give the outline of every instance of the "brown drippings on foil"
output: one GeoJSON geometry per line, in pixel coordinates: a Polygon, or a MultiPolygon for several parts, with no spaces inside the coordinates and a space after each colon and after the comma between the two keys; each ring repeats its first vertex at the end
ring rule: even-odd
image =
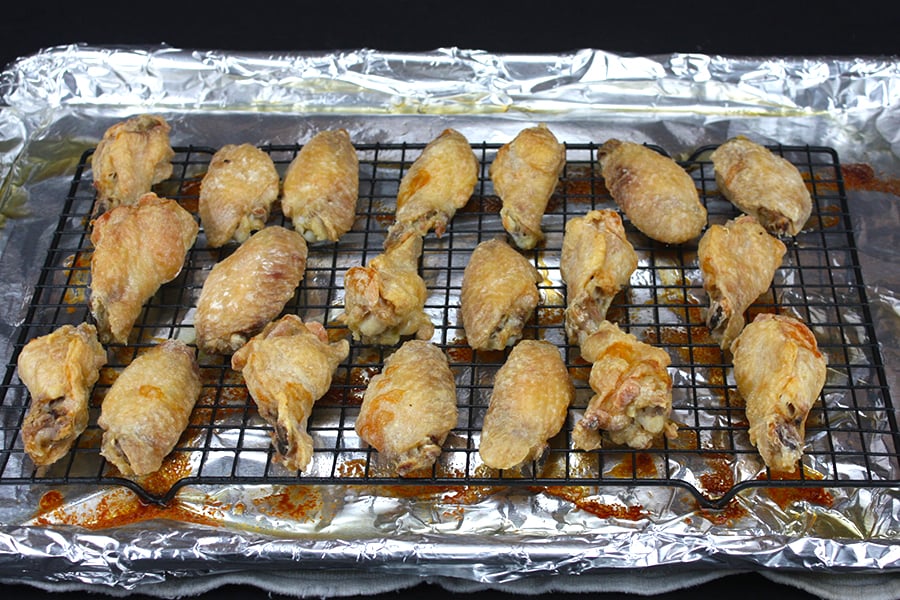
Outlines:
{"type": "Polygon", "coordinates": [[[65,310],[69,313],[74,313],[78,305],[85,305],[89,299],[90,270],[92,251],[76,253],[65,258],[62,265],[67,271],[67,281],[62,303],[69,305],[65,310]]]}
{"type": "Polygon", "coordinates": [[[720,526],[734,526],[735,522],[748,516],[750,513],[733,498],[726,506],[720,509],[713,509],[699,508],[697,513],[712,524],[720,526]]]}
{"type": "Polygon", "coordinates": [[[733,470],[731,461],[727,455],[719,454],[708,454],[703,456],[711,471],[699,475],[699,480],[704,490],[709,496],[718,497],[723,495],[732,489],[735,483],[733,470]]]}
{"type": "Polygon", "coordinates": [[[593,165],[571,165],[566,167],[566,174],[559,187],[560,192],[568,196],[568,202],[578,201],[591,202],[595,196],[610,196],[598,168],[595,172],[593,165]]]}
{"type": "Polygon", "coordinates": [[[42,495],[39,501],[39,514],[45,513],[49,511],[59,509],[64,503],[64,498],[60,491],[54,490],[50,490],[42,495]]]}
{"type": "Polygon", "coordinates": [[[502,201],[497,195],[473,195],[462,208],[457,211],[460,213],[472,213],[495,214],[499,214],[502,207],[502,201]]]}
{"type": "Polygon", "coordinates": [[[580,356],[576,356],[571,362],[571,366],[569,366],[568,371],[570,375],[574,380],[587,382],[589,380],[592,367],[592,364],[580,356]]]}
{"type": "Polygon", "coordinates": [[[178,195],[178,201],[181,206],[188,211],[196,214],[199,210],[199,197],[202,180],[202,176],[199,176],[187,179],[182,183],[181,189],[178,195]]]}
{"type": "Polygon", "coordinates": [[[572,503],[580,509],[604,519],[615,519],[631,521],[639,521],[649,517],[649,512],[641,505],[626,506],[618,503],[606,503],[599,500],[595,495],[591,493],[590,488],[579,486],[547,486],[549,487],[528,488],[535,492],[544,492],[572,503]]]}
{"type": "MultiPolygon", "coordinates": [[[[783,509],[796,502],[807,502],[829,508],[833,506],[834,500],[833,496],[823,488],[817,487],[767,487],[764,492],[783,509]]],[[[765,481],[781,481],[800,480],[800,471],[798,470],[793,473],[771,471],[768,477],[764,471],[756,479],[765,481]]],[[[804,466],[803,475],[805,479],[822,480],[824,475],[804,466]]]]}
{"type": "MultiPolygon", "coordinates": [[[[168,492],[177,482],[191,474],[191,452],[172,452],[164,459],[160,469],[153,473],[142,477],[136,480],[149,495],[161,496],[168,492]]],[[[184,434],[189,436],[189,431],[184,434]]],[[[179,445],[187,445],[180,442],[179,445]]]]}
{"type": "Polygon", "coordinates": [[[894,178],[889,178],[881,179],[876,176],[874,170],[870,165],[857,163],[845,164],[841,166],[841,171],[844,182],[846,188],[856,190],[884,192],[900,196],[900,179],[894,178]]]}
{"type": "Polygon", "coordinates": [[[610,469],[606,474],[612,477],[623,478],[655,478],[659,476],[658,470],[651,454],[638,452],[633,454],[626,454],[621,461],[610,469]]]}
{"type": "Polygon", "coordinates": [[[271,517],[291,519],[297,521],[309,521],[317,517],[321,510],[322,504],[322,498],[316,486],[292,485],[279,488],[267,495],[252,499],[253,504],[260,513],[271,517]]]}

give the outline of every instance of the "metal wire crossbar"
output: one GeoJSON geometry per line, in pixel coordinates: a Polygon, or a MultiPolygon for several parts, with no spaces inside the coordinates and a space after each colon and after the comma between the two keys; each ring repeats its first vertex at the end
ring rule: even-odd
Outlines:
{"type": "MultiPolygon", "coordinates": [[[[393,349],[352,342],[350,357],[337,369],[330,391],[315,404],[308,426],[315,443],[312,463],[303,473],[290,472],[271,460],[270,426],[260,418],[239,374],[231,369],[228,358],[199,355],[203,387],[188,428],[162,468],[176,474],[164,486],[122,477],[98,454],[102,432],[97,425],[101,402],[115,375],[146,347],[168,337],[193,342],[193,310],[209,268],[234,250],[208,248],[202,229],[179,277],[162,287],[143,310],[128,345],[108,345],[109,360],[94,391],[89,426],[68,455],[53,466],[38,471],[23,452],[20,428],[29,400],[14,365],[25,343],[66,323],[89,321],[90,221],[94,203],[89,151],[85,153],[75,172],[0,389],[0,484],[81,485],[126,485],[150,502],[166,503],[185,485],[292,484],[608,486],[666,486],[686,489],[704,507],[724,507],[738,492],[751,487],[900,487],[900,436],[864,285],[838,155],[830,148],[810,146],[770,147],[799,167],[813,196],[813,213],[805,229],[792,241],[770,289],[747,311],[790,313],[809,324],[828,360],[828,381],[808,420],[803,470],[790,479],[767,470],[749,441],[743,401],[737,393],[728,359],[710,337],[704,313],[707,300],[697,262],[697,241],[671,247],[647,239],[625,219],[626,231],[640,258],[629,286],[613,302],[607,317],[643,340],[664,348],[672,358],[674,420],[679,424],[679,436],[639,451],[610,444],[591,452],[572,449],[571,430],[592,394],[588,382],[590,366],[566,340],[563,319],[567,291],[558,271],[565,221],[596,208],[616,208],[600,176],[597,144],[567,144],[567,164],[543,221],[546,243],[526,254],[543,275],[540,303],[526,327],[525,337],[551,340],[561,349],[577,392],[564,427],[541,459],[517,472],[493,471],[481,463],[478,453],[480,431],[495,374],[509,352],[479,352],[468,347],[458,311],[462,273],[477,243],[504,234],[488,168],[500,145],[483,143],[472,146],[482,165],[473,198],[457,213],[444,236],[427,235],[419,267],[430,291],[425,307],[435,326],[433,341],[444,350],[456,375],[459,418],[432,470],[398,479],[353,429],[367,383],[393,349]]],[[[332,337],[350,336],[337,319],[343,308],[343,275],[350,266],[365,264],[378,254],[393,215],[400,180],[425,144],[359,144],[360,182],[356,224],[337,244],[311,244],[305,278],[284,311],[323,323],[332,337]]],[[[216,149],[192,146],[176,148],[174,176],[156,187],[157,194],[174,199],[196,214],[200,182],[216,149]]],[[[721,223],[740,214],[718,194],[709,154],[714,147],[704,147],[681,163],[694,179],[712,223],[721,223]]],[[[300,146],[264,146],[282,175],[300,146]]],[[[276,209],[269,223],[290,226],[276,209]]]]}

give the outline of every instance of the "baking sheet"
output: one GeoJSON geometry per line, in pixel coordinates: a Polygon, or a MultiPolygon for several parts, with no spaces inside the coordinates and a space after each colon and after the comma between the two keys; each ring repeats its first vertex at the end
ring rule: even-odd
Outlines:
{"type": "MultiPolygon", "coordinates": [[[[345,126],[356,143],[424,142],[451,125],[474,140],[496,143],[508,140],[527,123],[546,121],[560,139],[575,144],[616,137],[658,145],[677,157],[742,133],[764,143],[819,144],[837,149],[843,164],[860,166],[847,183],[847,193],[876,332],[883,350],[890,390],[895,390],[898,322],[896,241],[898,156],[898,65],[889,59],[748,59],[694,55],[623,57],[592,49],[559,56],[500,56],[451,48],[428,54],[393,54],[364,50],[332,54],[267,56],[184,51],[168,48],[133,50],[68,46],[23,59],[4,72],[0,127],[7,136],[0,162],[11,169],[3,189],[4,212],[13,216],[0,233],[2,294],[0,356],[8,361],[39,264],[59,219],[59,207],[82,151],[92,147],[108,126],[126,116],[151,109],[166,115],[173,125],[173,144],[217,147],[226,143],[297,144],[324,127],[345,126]]],[[[725,511],[698,510],[679,489],[612,487],[556,493],[519,488],[418,489],[414,493],[359,486],[247,486],[184,488],[167,508],[142,505],[130,490],[66,488],[57,498],[38,486],[0,486],[0,517],[3,523],[0,574],[15,575],[25,568],[33,579],[101,583],[129,589],[170,577],[238,569],[249,562],[261,568],[352,567],[497,582],[550,573],[585,573],[601,569],[675,565],[797,568],[830,571],[893,571],[900,568],[898,489],[834,489],[831,503],[800,501],[782,506],[757,491],[741,496],[725,511]],[[658,507],[646,514],[590,510],[597,507],[658,507]]]]}

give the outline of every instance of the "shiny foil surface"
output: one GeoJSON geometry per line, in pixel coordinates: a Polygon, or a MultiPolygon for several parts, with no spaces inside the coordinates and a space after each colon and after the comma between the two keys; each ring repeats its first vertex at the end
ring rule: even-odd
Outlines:
{"type": "MultiPolygon", "coordinates": [[[[345,127],[355,143],[426,142],[450,126],[474,141],[503,144],[528,124],[546,122],[561,141],[576,144],[619,138],[657,145],[678,159],[742,133],[761,143],[829,146],[840,156],[861,268],[890,392],[896,397],[900,346],[900,246],[897,235],[900,207],[900,62],[892,58],[809,57],[767,59],[683,54],[625,57],[590,48],[562,55],[502,55],[453,48],[415,55],[364,49],[335,53],[270,55],[188,51],[167,47],[137,49],[75,46],[48,49],[10,64],[0,80],[0,206],[5,220],[0,235],[0,356],[7,365],[78,161],[110,125],[136,113],[156,112],[171,122],[173,146],[219,147],[227,143],[296,144],[325,128],[345,127]]],[[[661,486],[546,486],[206,485],[182,487],[168,505],[145,504],[133,491],[120,487],[5,485],[0,480],[0,580],[95,584],[133,591],[164,581],[237,572],[331,569],[454,578],[492,584],[537,577],[647,568],[800,570],[825,573],[900,574],[900,488],[860,485],[795,492],[753,488],[737,495],[724,509],[704,509],[682,488],[661,486]]],[[[888,460],[872,466],[881,478],[900,481],[895,465],[888,460]]]]}

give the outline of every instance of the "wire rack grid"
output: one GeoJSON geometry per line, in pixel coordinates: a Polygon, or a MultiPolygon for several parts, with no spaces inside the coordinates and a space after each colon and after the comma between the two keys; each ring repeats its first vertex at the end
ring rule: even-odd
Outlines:
{"type": "MultiPolygon", "coordinates": [[[[0,388],[0,484],[125,485],[150,502],[167,503],[184,485],[293,484],[608,486],[665,486],[685,489],[705,508],[722,508],[744,489],[755,487],[900,487],[900,437],[860,269],[838,155],[830,147],[770,147],[799,167],[812,193],[814,210],[805,230],[787,243],[788,250],[770,288],[748,311],[748,320],[759,311],[796,315],[811,327],[828,362],[828,380],[808,419],[804,467],[793,478],[768,471],[749,442],[742,400],[736,390],[730,364],[705,326],[706,297],[697,263],[697,241],[671,247],[649,240],[624,219],[627,234],[639,256],[639,268],[611,306],[607,317],[641,339],[664,348],[672,357],[673,417],[679,425],[679,436],[639,451],[610,444],[591,453],[572,449],[571,430],[592,394],[587,382],[590,366],[566,340],[563,319],[567,292],[559,274],[559,259],[566,220],[597,208],[616,208],[600,176],[597,144],[566,144],[567,163],[543,221],[545,244],[525,253],[542,274],[541,301],[525,330],[525,337],[549,340],[559,346],[577,391],[563,430],[552,439],[546,455],[518,472],[495,471],[482,464],[478,455],[480,428],[490,398],[493,378],[509,351],[481,352],[468,347],[458,312],[462,274],[474,247],[484,240],[505,235],[488,170],[500,144],[473,144],[481,168],[475,192],[441,237],[426,235],[419,269],[430,290],[425,308],[436,328],[432,339],[446,354],[456,377],[459,420],[433,469],[399,479],[355,433],[354,424],[366,385],[393,349],[352,342],[350,356],[336,371],[330,391],[316,403],[308,427],[316,445],[311,466],[302,473],[289,472],[273,461],[269,425],[260,418],[239,374],[230,369],[229,358],[199,355],[203,388],[187,429],[163,467],[167,478],[123,478],[98,454],[102,432],[96,424],[104,394],[119,371],[150,345],[171,337],[193,342],[193,311],[208,270],[235,248],[207,248],[202,230],[180,273],[146,304],[128,344],[108,346],[109,360],[94,391],[88,428],[65,459],[38,471],[23,452],[20,431],[29,396],[16,374],[15,361],[23,345],[65,323],[89,322],[90,220],[94,204],[89,150],[77,167],[0,388]]],[[[391,224],[400,180],[426,144],[359,144],[360,185],[356,224],[337,244],[310,244],[306,276],[284,311],[323,323],[332,338],[350,336],[338,319],[343,307],[343,273],[381,253],[386,229],[391,224]]],[[[176,148],[174,175],[154,190],[196,213],[200,182],[216,149],[192,145],[176,148]]],[[[715,147],[703,147],[681,163],[695,181],[712,223],[721,223],[740,214],[717,191],[709,154],[715,147]]],[[[282,175],[299,150],[298,145],[264,146],[282,175]]],[[[289,225],[276,207],[269,224],[289,225]]]]}

